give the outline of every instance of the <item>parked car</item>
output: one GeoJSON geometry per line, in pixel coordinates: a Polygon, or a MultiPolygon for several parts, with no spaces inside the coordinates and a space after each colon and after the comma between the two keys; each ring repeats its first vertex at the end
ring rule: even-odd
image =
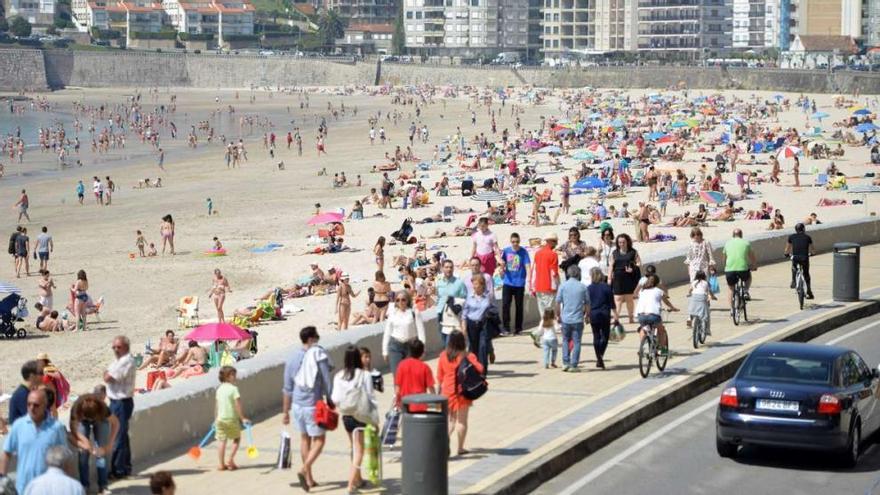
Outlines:
{"type": "Polygon", "coordinates": [[[723,389],[716,415],[716,445],[718,454],[723,457],[735,457],[741,445],[773,446],[834,452],[844,465],[851,467],[857,464],[863,439],[870,437],[880,426],[880,401],[878,391],[880,384],[880,369],[869,367],[855,351],[841,347],[786,342],[765,344],[752,351],[742,364],[734,377],[723,389]]]}

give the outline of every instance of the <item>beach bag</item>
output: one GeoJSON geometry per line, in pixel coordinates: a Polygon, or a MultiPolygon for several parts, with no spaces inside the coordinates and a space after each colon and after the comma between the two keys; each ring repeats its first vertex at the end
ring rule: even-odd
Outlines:
{"type": "Polygon", "coordinates": [[[713,275],[708,278],[708,282],[710,290],[712,294],[716,294],[720,293],[720,288],[717,276],[713,275]]]}
{"type": "Polygon", "coordinates": [[[338,427],[339,415],[335,412],[322,400],[318,400],[315,405],[314,419],[316,424],[320,427],[326,430],[331,431],[335,430],[338,427]]]}
{"type": "Polygon", "coordinates": [[[483,396],[488,389],[488,384],[485,378],[468,358],[465,354],[461,360],[457,368],[456,373],[457,390],[460,395],[466,399],[471,400],[476,400],[483,396]]]}
{"type": "Polygon", "coordinates": [[[278,451],[278,455],[276,465],[276,469],[291,469],[291,464],[290,453],[291,455],[290,436],[286,431],[282,431],[280,437],[280,443],[278,451]]]}
{"type": "Polygon", "coordinates": [[[372,402],[366,389],[362,370],[358,370],[353,378],[359,385],[348,390],[343,397],[337,407],[340,414],[353,417],[357,421],[368,424],[379,424],[378,412],[375,406],[372,402]]]}
{"type": "Polygon", "coordinates": [[[610,342],[620,342],[624,340],[625,336],[625,331],[622,325],[618,321],[611,326],[609,338],[610,342]]]}

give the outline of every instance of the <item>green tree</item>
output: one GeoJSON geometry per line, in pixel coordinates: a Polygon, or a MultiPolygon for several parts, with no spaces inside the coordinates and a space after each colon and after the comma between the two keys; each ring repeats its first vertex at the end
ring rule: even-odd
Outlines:
{"type": "Polygon", "coordinates": [[[347,23],[343,20],[334,9],[329,9],[323,13],[319,19],[318,24],[320,36],[323,45],[329,47],[335,45],[335,40],[341,38],[344,34],[344,30],[347,23]]]}
{"type": "Polygon", "coordinates": [[[393,48],[394,54],[399,55],[404,54],[406,45],[405,40],[405,32],[404,25],[403,8],[397,8],[398,14],[395,23],[393,38],[393,48]]]}
{"type": "Polygon", "coordinates": [[[0,34],[9,30],[9,25],[6,19],[4,18],[0,18],[0,34]]]}
{"type": "Polygon", "coordinates": [[[30,36],[32,29],[31,24],[25,19],[19,16],[17,16],[12,19],[10,26],[10,31],[14,36],[19,37],[26,37],[30,36]]]}

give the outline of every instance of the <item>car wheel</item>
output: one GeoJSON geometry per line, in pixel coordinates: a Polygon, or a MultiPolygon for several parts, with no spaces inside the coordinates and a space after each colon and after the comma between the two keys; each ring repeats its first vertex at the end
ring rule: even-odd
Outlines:
{"type": "Polygon", "coordinates": [[[860,424],[857,420],[855,425],[852,430],[843,459],[845,468],[852,468],[857,465],[861,446],[860,443],[860,438],[861,428],[860,424]]]}
{"type": "Polygon", "coordinates": [[[731,458],[736,456],[739,447],[735,444],[724,441],[721,437],[716,436],[716,446],[717,452],[720,457],[727,458],[731,458]]]}

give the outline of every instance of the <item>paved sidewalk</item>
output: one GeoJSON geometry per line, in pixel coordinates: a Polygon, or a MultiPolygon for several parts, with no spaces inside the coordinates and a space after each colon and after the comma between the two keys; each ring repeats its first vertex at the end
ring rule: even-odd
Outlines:
{"type": "MultiPolygon", "coordinates": [[[[712,310],[712,335],[701,349],[693,349],[690,332],[685,325],[687,303],[685,286],[671,288],[671,300],[682,312],[666,313],[672,355],[663,375],[652,372],[648,379],[641,379],[637,367],[638,336],[631,332],[623,342],[610,345],[606,354],[607,371],[596,370],[591,336],[585,336],[581,355],[585,372],[578,374],[563,373],[558,369],[544,370],[540,350],[535,348],[528,337],[505,338],[494,341],[498,360],[490,369],[490,391],[471,410],[467,445],[472,454],[449,460],[450,493],[483,493],[495,483],[516,474],[525,465],[581,433],[687,378],[743,349],[744,345],[771,339],[795,325],[825,318],[845,308],[845,303],[831,303],[831,253],[811,259],[811,269],[816,299],[799,312],[796,295],[789,288],[790,274],[788,262],[765,266],[753,273],[752,300],[748,306],[750,323],[734,327],[726,306],[726,287],[722,291],[712,310]]],[[[215,443],[205,448],[198,462],[183,454],[178,457],[139,464],[140,475],[111,486],[116,493],[147,494],[146,479],[151,471],[166,470],[173,472],[180,493],[200,494],[253,491],[257,493],[300,492],[294,470],[299,464],[297,434],[293,430],[294,471],[272,470],[277,453],[278,437],[282,428],[280,414],[256,423],[253,436],[261,457],[249,461],[242,450],[238,457],[239,471],[217,473],[215,443]]],[[[326,449],[316,466],[315,475],[320,484],[311,493],[333,494],[346,492],[348,444],[342,428],[329,434],[326,449]]],[[[861,283],[862,298],[880,298],[880,244],[862,248],[861,283]]],[[[385,490],[389,493],[400,493],[400,449],[384,453],[385,490]]],[[[391,402],[388,391],[380,400],[384,411],[391,402]]],[[[626,325],[630,333],[635,325],[626,325]]],[[[436,359],[429,363],[434,370],[436,359]]]]}

